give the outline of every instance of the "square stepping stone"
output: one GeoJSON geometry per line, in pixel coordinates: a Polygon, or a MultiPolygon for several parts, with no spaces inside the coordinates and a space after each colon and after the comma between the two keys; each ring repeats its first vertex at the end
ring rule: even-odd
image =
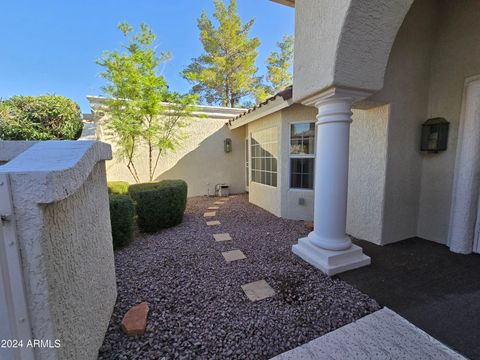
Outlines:
{"type": "Polygon", "coordinates": [[[257,301],[274,296],[275,292],[265,280],[260,280],[255,282],[249,283],[241,286],[244,292],[250,301],[257,301]]]}
{"type": "Polygon", "coordinates": [[[205,212],[203,216],[206,217],[212,217],[216,216],[216,212],[212,211],[214,212],[205,212]]]}
{"type": "Polygon", "coordinates": [[[207,208],[209,209],[207,210],[217,210],[220,208],[217,206],[212,206],[207,208]]]}
{"type": "Polygon", "coordinates": [[[216,221],[217,220],[213,221],[207,221],[207,225],[209,226],[213,226],[220,225],[220,221],[216,221]]]}
{"type": "Polygon", "coordinates": [[[219,205],[225,204],[223,203],[225,202],[217,201],[215,202],[214,203],[214,204],[219,205]]]}
{"type": "Polygon", "coordinates": [[[231,250],[233,251],[222,252],[222,254],[226,261],[229,262],[245,259],[246,259],[246,257],[244,253],[240,250],[231,250]]]}
{"type": "Polygon", "coordinates": [[[221,233],[219,234],[213,234],[215,241],[219,242],[224,241],[228,241],[232,240],[231,236],[227,233],[221,233]]]}

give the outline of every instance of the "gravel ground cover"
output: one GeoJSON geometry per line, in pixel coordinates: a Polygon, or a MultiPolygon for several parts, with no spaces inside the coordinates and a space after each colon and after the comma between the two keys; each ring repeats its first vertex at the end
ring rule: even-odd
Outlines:
{"type": "Polygon", "coordinates": [[[203,197],[189,198],[184,223],[153,235],[140,235],[130,247],[115,252],[118,298],[104,342],[99,354],[100,359],[266,359],[300,345],[379,309],[379,305],[372,299],[338,278],[329,278],[294,255],[290,249],[299,236],[307,234],[302,222],[281,219],[249,203],[246,196],[238,195],[221,204],[215,219],[222,223],[218,226],[207,226],[203,214],[217,199],[203,197]],[[130,307],[144,301],[150,304],[147,331],[142,337],[128,337],[120,331],[120,324],[123,316],[130,307]],[[240,286],[263,278],[277,293],[273,297],[256,302],[248,300],[240,286]],[[227,263],[221,252],[240,249],[248,258],[227,263]],[[213,233],[230,233],[232,241],[215,242],[213,233]]]}

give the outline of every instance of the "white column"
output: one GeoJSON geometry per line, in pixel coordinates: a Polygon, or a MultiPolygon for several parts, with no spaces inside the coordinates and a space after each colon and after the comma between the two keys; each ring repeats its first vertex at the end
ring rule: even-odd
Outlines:
{"type": "Polygon", "coordinates": [[[334,97],[320,100],[315,104],[318,109],[317,122],[316,147],[315,176],[314,230],[307,236],[313,244],[328,250],[344,250],[351,247],[351,239],[345,235],[347,204],[348,178],[349,146],[349,137],[351,118],[351,104],[354,99],[334,97]]]}
{"type": "Polygon", "coordinates": [[[318,107],[316,142],[315,173],[314,229],[307,237],[299,240],[298,244],[293,246],[293,252],[301,257],[327,274],[331,275],[370,264],[370,258],[364,254],[361,248],[352,243],[346,232],[349,154],[349,141],[351,117],[351,105],[359,94],[346,91],[340,92],[334,89],[327,94],[311,100],[308,104],[318,107]]]}

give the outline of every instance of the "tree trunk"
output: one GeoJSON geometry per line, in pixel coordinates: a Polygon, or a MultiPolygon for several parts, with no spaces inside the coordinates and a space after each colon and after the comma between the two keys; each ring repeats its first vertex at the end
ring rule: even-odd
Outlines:
{"type": "Polygon", "coordinates": [[[153,180],[154,174],[152,172],[152,160],[153,162],[152,155],[152,145],[151,141],[148,142],[149,154],[149,181],[152,182],[153,180]]]}

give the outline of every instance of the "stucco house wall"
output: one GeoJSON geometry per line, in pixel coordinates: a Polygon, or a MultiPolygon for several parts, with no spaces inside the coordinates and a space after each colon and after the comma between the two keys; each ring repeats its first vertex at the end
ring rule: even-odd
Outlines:
{"type": "MultiPolygon", "coordinates": [[[[283,169],[282,168],[283,159],[281,149],[281,141],[283,128],[281,112],[275,112],[247,125],[247,132],[250,144],[251,134],[261,130],[273,127],[276,129],[278,142],[277,145],[277,157],[277,186],[275,187],[262,184],[250,181],[249,186],[249,201],[254,204],[263,208],[277,216],[282,216],[281,195],[281,190],[284,185],[283,169]]],[[[250,155],[250,165],[251,163],[251,153],[250,155]]],[[[245,168],[243,165],[243,172],[245,168]]],[[[236,165],[239,166],[240,162],[236,165]]]]}
{"type": "Polygon", "coordinates": [[[430,73],[428,117],[445,117],[450,123],[450,131],[447,151],[423,156],[422,168],[421,194],[419,207],[418,230],[418,236],[441,243],[447,243],[455,160],[458,141],[458,133],[464,85],[467,78],[480,74],[480,2],[473,0],[454,1],[440,0],[438,4],[438,19],[439,23],[437,37],[433,48],[430,73]]]}
{"type": "Polygon", "coordinates": [[[421,188],[421,179],[422,155],[419,150],[421,125],[427,118],[427,111],[430,71],[430,64],[432,45],[435,39],[436,29],[435,14],[437,9],[435,0],[423,0],[414,2],[399,31],[392,48],[386,71],[384,88],[368,100],[377,103],[390,104],[388,127],[388,135],[387,154],[383,224],[381,242],[385,244],[416,236],[417,232],[418,211],[421,188]]]}
{"type": "Polygon", "coordinates": [[[350,147],[347,218],[347,233],[357,238],[366,240],[378,244],[382,243],[382,231],[384,207],[386,174],[388,121],[389,117],[389,105],[383,105],[366,110],[354,109],[350,131],[350,147]]]}
{"type": "MultiPolygon", "coordinates": [[[[454,169],[464,83],[466,78],[480,73],[480,50],[478,46],[480,38],[480,30],[477,23],[480,12],[480,3],[473,1],[454,2],[450,1],[417,0],[413,4],[400,29],[393,45],[385,75],[385,81],[383,89],[369,98],[365,103],[389,104],[387,153],[383,222],[376,223],[382,228],[381,243],[386,244],[415,236],[445,244],[447,243],[454,169]],[[419,152],[421,124],[431,117],[445,117],[450,123],[448,150],[437,154],[419,152]]],[[[354,218],[361,219],[361,211],[352,212],[353,201],[358,191],[352,191],[352,186],[358,186],[354,179],[353,161],[350,166],[348,231],[353,234],[351,223],[354,218]]],[[[366,110],[374,118],[380,120],[385,115],[375,114],[376,108],[366,110]]],[[[351,143],[355,140],[356,111],[354,111],[351,143]]],[[[368,129],[359,129],[363,134],[368,129]]]]}
{"type": "MultiPolygon", "coordinates": [[[[161,157],[157,168],[155,180],[172,179],[184,179],[188,185],[188,196],[210,195],[214,194],[216,184],[228,184],[232,193],[240,193],[245,192],[245,176],[244,163],[245,145],[244,141],[245,137],[244,129],[230,131],[225,124],[228,119],[245,110],[202,106],[196,114],[200,115],[189,118],[187,127],[181,130],[183,138],[179,147],[172,151],[168,151],[161,157]],[[232,151],[227,154],[224,150],[224,140],[228,138],[232,139],[232,151]]],[[[87,97],[95,114],[94,119],[97,139],[109,143],[113,150],[113,159],[106,163],[108,181],[120,180],[135,183],[134,179],[126,166],[126,162],[119,157],[114,135],[108,127],[109,117],[101,108],[102,98],[92,97],[87,97]]],[[[142,146],[137,153],[135,164],[142,181],[149,181],[148,153],[147,146],[142,146]]]]}
{"type": "MultiPolygon", "coordinates": [[[[350,152],[348,220],[348,233],[356,237],[377,243],[381,242],[382,223],[383,219],[387,147],[387,130],[389,111],[389,105],[384,105],[365,110],[358,109],[354,110],[350,142],[350,152]]],[[[313,220],[313,210],[314,190],[306,189],[290,189],[290,128],[292,123],[301,122],[316,122],[317,108],[296,104],[289,105],[285,102],[285,108],[264,116],[259,115],[264,111],[268,112],[268,104],[246,115],[246,122],[250,115],[254,120],[246,124],[248,136],[256,131],[274,126],[278,127],[280,136],[278,145],[280,149],[278,170],[279,180],[277,188],[251,182],[249,197],[251,202],[281,217],[299,220],[313,220]],[[303,206],[298,202],[301,197],[305,200],[303,206]]]]}

